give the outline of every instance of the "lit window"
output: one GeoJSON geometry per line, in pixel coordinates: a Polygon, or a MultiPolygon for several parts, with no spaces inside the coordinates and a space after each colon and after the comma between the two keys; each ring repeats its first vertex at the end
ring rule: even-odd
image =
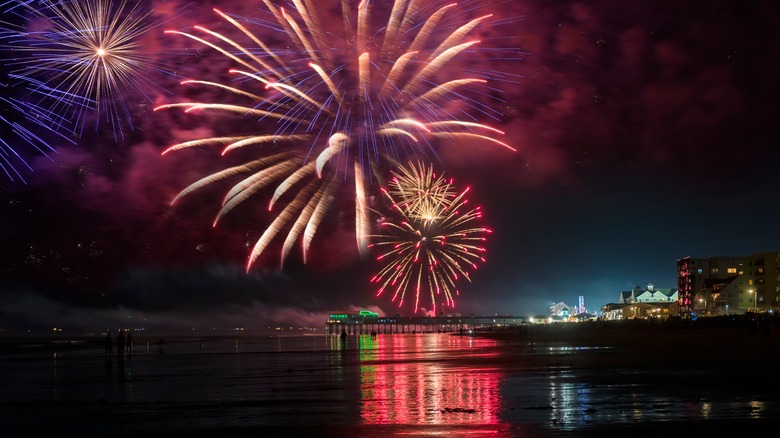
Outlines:
{"type": "Polygon", "coordinates": [[[753,284],[753,280],[751,279],[749,279],[749,285],[752,285],[753,284]]]}
{"type": "Polygon", "coordinates": [[[697,271],[698,274],[702,274],[702,268],[698,268],[697,271]]]}
{"type": "Polygon", "coordinates": [[[730,274],[735,274],[737,272],[736,268],[730,267],[728,268],[727,269],[727,273],[730,274]]]}

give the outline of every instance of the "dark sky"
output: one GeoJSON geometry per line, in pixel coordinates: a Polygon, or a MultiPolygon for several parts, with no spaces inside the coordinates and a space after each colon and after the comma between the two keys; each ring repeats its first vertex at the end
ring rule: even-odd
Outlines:
{"type": "MultiPolygon", "coordinates": [[[[500,128],[517,152],[491,147],[442,149],[445,173],[472,189],[471,199],[483,206],[485,221],[494,231],[487,243],[487,262],[472,274],[472,283],[461,282],[455,311],[465,314],[544,314],[555,301],[575,305],[581,295],[589,312],[617,299],[620,291],[652,283],[661,288],[676,287],[676,262],[678,258],[738,255],[780,250],[778,158],[780,7],[775,1],[634,1],[610,0],[568,1],[514,0],[506,2],[466,2],[494,15],[497,25],[475,31],[484,47],[504,47],[510,55],[476,67],[508,73],[513,80],[490,84],[502,94],[500,128]]],[[[305,264],[295,252],[279,270],[278,253],[264,255],[246,274],[244,268],[250,249],[267,224],[264,199],[211,228],[224,191],[206,191],[172,207],[168,203],[184,186],[224,165],[190,151],[160,156],[174,141],[213,133],[219,118],[190,119],[145,111],[128,137],[116,143],[105,131],[96,139],[87,134],[75,145],[59,144],[52,160],[32,159],[34,172],[25,175],[26,184],[0,178],[0,327],[114,327],[118,325],[169,327],[263,327],[293,320],[320,327],[328,311],[367,308],[387,314],[409,314],[367,284],[376,267],[358,257],[353,230],[336,219],[318,234],[312,246],[312,259],[305,264]]],[[[181,47],[181,65],[201,80],[227,65],[215,55],[186,50],[197,46],[153,28],[148,36],[156,47],[181,47]]],[[[215,21],[211,7],[250,16],[257,9],[246,2],[202,2],[164,27],[184,29],[193,24],[215,21]]],[[[158,103],[193,97],[171,81],[171,96],[158,98],[158,103]]],[[[163,1],[159,10],[170,14],[177,4],[163,1]]],[[[346,207],[334,217],[355,215],[346,207]]]]}

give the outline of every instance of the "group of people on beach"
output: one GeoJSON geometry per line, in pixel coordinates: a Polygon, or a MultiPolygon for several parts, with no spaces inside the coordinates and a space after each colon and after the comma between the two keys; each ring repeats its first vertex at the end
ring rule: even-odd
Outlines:
{"type": "MultiPolygon", "coordinates": [[[[119,328],[119,332],[116,337],[117,355],[121,357],[126,354],[131,356],[133,347],[132,340],[132,334],[128,332],[126,337],[123,330],[119,328]]],[[[105,351],[107,355],[112,353],[114,342],[110,330],[108,330],[104,341],[105,351]]]]}

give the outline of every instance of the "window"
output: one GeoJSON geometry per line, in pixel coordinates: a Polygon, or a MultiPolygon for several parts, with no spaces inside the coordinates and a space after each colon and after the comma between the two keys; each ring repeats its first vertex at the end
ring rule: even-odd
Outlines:
{"type": "Polygon", "coordinates": [[[702,268],[698,268],[697,271],[698,274],[702,274],[702,268]]]}
{"type": "Polygon", "coordinates": [[[727,268],[727,274],[733,274],[737,273],[737,272],[736,268],[732,267],[727,268]]]}

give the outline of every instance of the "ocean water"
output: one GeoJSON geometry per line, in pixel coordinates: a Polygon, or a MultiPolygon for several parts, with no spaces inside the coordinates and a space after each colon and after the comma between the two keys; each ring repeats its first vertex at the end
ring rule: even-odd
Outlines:
{"type": "Polygon", "coordinates": [[[679,431],[680,424],[695,430],[722,423],[758,426],[780,420],[780,397],[775,387],[755,384],[749,369],[741,370],[701,367],[687,368],[590,366],[581,368],[573,358],[599,362],[601,355],[615,354],[607,348],[511,343],[477,337],[442,334],[351,336],[343,344],[338,337],[325,335],[299,336],[176,338],[135,340],[131,356],[105,355],[100,338],[56,343],[30,341],[0,354],[0,424],[3,436],[55,435],[63,433],[101,436],[121,434],[146,435],[177,433],[210,436],[236,435],[291,436],[601,436],[606,432],[629,428],[636,433],[662,427],[679,431]]]}

